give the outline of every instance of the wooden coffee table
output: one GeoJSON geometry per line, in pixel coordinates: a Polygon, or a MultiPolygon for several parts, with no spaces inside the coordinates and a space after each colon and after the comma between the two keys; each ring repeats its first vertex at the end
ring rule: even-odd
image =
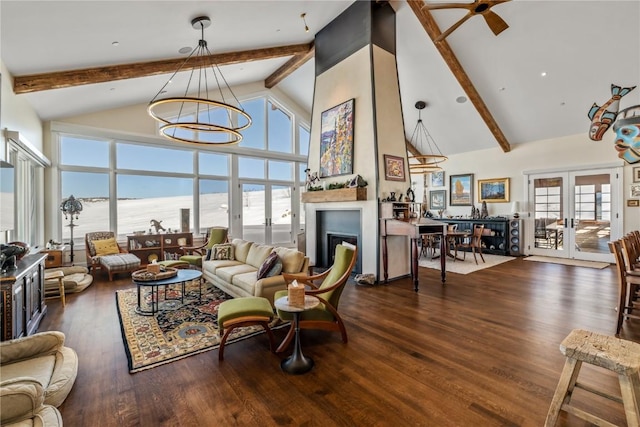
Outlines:
{"type": "Polygon", "coordinates": [[[139,315],[151,316],[155,315],[159,310],[159,297],[158,293],[160,287],[164,286],[165,296],[165,300],[171,300],[166,298],[167,287],[180,284],[181,286],[181,294],[180,298],[181,304],[184,304],[184,296],[186,288],[186,283],[193,280],[199,280],[199,298],[201,298],[202,290],[202,281],[201,283],[202,272],[198,270],[184,269],[177,270],[177,275],[169,278],[153,281],[133,281],[137,286],[137,305],[135,310],[139,315]],[[141,303],[141,288],[151,288],[151,310],[143,309],[141,303]]]}

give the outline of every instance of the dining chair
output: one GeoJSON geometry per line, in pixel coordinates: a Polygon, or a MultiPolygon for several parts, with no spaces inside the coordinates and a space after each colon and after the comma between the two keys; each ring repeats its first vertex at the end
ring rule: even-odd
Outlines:
{"type": "MultiPolygon", "coordinates": [[[[476,253],[478,253],[482,259],[483,263],[485,262],[482,251],[482,243],[481,239],[483,232],[484,228],[484,224],[479,225],[475,225],[473,230],[473,234],[469,237],[467,242],[457,243],[455,246],[454,263],[457,258],[458,249],[469,249],[473,252],[475,263],[478,264],[476,253]]],[[[466,258],[466,251],[464,251],[463,260],[467,259],[466,258]]]]}
{"type": "MultiPolygon", "coordinates": [[[[634,308],[638,309],[635,305],[640,284],[640,271],[631,270],[627,264],[630,254],[626,252],[625,247],[624,236],[621,240],[612,241],[608,243],[610,251],[614,256],[616,265],[616,274],[618,281],[618,294],[617,313],[616,336],[618,336],[622,327],[623,321],[626,318],[640,319],[640,314],[634,313],[634,308]]],[[[627,248],[629,248],[629,244],[626,244],[627,248]]]]}

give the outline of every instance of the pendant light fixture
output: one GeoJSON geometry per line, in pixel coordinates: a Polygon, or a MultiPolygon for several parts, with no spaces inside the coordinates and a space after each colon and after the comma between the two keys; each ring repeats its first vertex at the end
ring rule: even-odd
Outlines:
{"type": "Polygon", "coordinates": [[[421,174],[425,174],[442,170],[441,163],[447,160],[447,157],[443,155],[436,143],[424,124],[421,118],[421,112],[426,106],[425,101],[419,101],[414,105],[418,111],[419,117],[415,128],[411,137],[410,143],[421,153],[420,155],[408,156],[410,173],[421,174]]]}
{"type": "Polygon", "coordinates": [[[211,53],[204,38],[204,29],[211,25],[211,19],[205,15],[191,20],[191,27],[200,31],[201,37],[197,45],[150,102],[148,106],[149,115],[162,124],[159,132],[166,138],[179,142],[200,145],[226,145],[239,143],[243,137],[240,132],[248,128],[252,122],[251,117],[246,113],[224,77],[219,67],[211,60],[211,53]],[[171,97],[162,97],[170,86],[175,86],[180,78],[187,78],[186,86],[181,96],[171,97]]]}

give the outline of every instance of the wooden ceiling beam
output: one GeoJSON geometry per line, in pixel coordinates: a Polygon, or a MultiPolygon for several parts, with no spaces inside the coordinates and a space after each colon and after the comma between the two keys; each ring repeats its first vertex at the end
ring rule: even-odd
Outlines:
{"type": "MultiPolygon", "coordinates": [[[[405,140],[405,141],[407,150],[412,156],[416,157],[424,155],[410,142],[411,141],[405,140]]],[[[419,163],[424,163],[424,159],[418,159],[419,163]]]]}
{"type": "Polygon", "coordinates": [[[279,68],[276,71],[266,78],[264,83],[266,88],[271,89],[303,65],[315,55],[315,45],[312,43],[308,52],[301,54],[297,54],[279,68]]]}
{"type": "MultiPolygon", "coordinates": [[[[119,80],[174,73],[186,58],[172,59],[107,66],[20,76],[14,76],[14,93],[20,94],[46,90],[65,88],[82,85],[102,83],[119,80]]],[[[313,45],[309,43],[257,49],[217,54],[211,55],[209,63],[213,63],[221,66],[282,57],[286,56],[307,55],[309,51],[313,49],[313,45]]],[[[189,62],[189,67],[184,70],[200,66],[205,61],[201,58],[192,58],[189,62]]]]}
{"type": "Polygon", "coordinates": [[[423,9],[424,4],[424,0],[407,0],[407,2],[438,50],[467,95],[505,153],[511,151],[511,146],[482,99],[465,71],[459,62],[446,40],[446,39],[435,43],[435,39],[442,33],[428,9],[423,9]]]}

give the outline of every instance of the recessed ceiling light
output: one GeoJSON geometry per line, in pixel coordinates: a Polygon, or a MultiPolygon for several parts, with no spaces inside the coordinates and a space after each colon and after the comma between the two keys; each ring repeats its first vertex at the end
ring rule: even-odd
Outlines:
{"type": "Polygon", "coordinates": [[[109,91],[115,91],[115,88],[113,87],[109,89],[111,90],[109,91]]]}
{"type": "Polygon", "coordinates": [[[506,89],[506,87],[501,87],[500,86],[499,91],[505,91],[506,89]]]}
{"type": "Polygon", "coordinates": [[[544,70],[542,73],[541,71],[541,76],[543,77],[547,76],[547,74],[544,70]]]}
{"type": "Polygon", "coordinates": [[[565,106],[566,103],[563,101],[561,102],[560,103],[561,106],[565,106]]]}
{"type": "Polygon", "coordinates": [[[456,98],[456,102],[461,104],[467,102],[468,98],[464,96],[460,96],[456,98]]]}
{"type": "Polygon", "coordinates": [[[112,46],[117,47],[115,46],[119,46],[119,42],[117,41],[113,41],[112,44],[112,46]]]}
{"type": "Polygon", "coordinates": [[[187,46],[188,47],[184,47],[180,48],[178,52],[181,54],[186,54],[191,52],[192,50],[192,48],[187,46]]]}

